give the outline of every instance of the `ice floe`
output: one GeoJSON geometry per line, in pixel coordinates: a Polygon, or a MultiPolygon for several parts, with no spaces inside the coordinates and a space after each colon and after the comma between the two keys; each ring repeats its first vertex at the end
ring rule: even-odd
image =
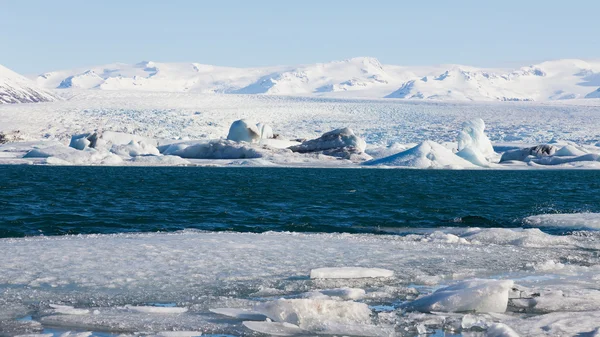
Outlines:
{"type": "Polygon", "coordinates": [[[512,280],[467,280],[450,286],[439,289],[429,295],[420,298],[404,305],[405,308],[425,312],[439,311],[448,312],[465,312],[469,311],[482,312],[505,312],[508,304],[508,294],[514,283],[512,280]]]}
{"type": "Polygon", "coordinates": [[[393,271],[384,269],[376,268],[350,267],[333,267],[329,268],[320,268],[314,269],[310,271],[310,278],[315,279],[343,279],[366,278],[389,277],[393,276],[393,271]]]}

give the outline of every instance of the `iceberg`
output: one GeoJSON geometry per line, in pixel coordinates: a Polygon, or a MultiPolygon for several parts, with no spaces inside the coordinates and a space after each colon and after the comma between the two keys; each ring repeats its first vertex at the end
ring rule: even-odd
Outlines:
{"type": "Polygon", "coordinates": [[[242,120],[238,120],[232,123],[227,136],[227,140],[238,142],[246,142],[251,143],[258,142],[261,138],[261,130],[259,130],[256,124],[247,120],[243,119],[242,120]]]}
{"type": "Polygon", "coordinates": [[[450,286],[439,289],[431,294],[421,297],[416,300],[403,305],[404,309],[425,312],[432,312],[436,311],[447,312],[465,312],[469,311],[482,312],[505,312],[507,308],[509,291],[515,283],[511,280],[499,280],[473,279],[460,282],[450,286]]]}
{"type": "Polygon", "coordinates": [[[303,143],[288,148],[294,152],[303,153],[308,153],[319,152],[326,155],[350,159],[356,155],[362,155],[362,157],[370,159],[370,157],[365,152],[366,146],[366,142],[355,134],[352,129],[346,127],[330,131],[318,138],[302,142],[303,143]]]}
{"type": "Polygon", "coordinates": [[[369,166],[395,166],[417,168],[451,168],[455,169],[468,168],[476,168],[477,166],[470,162],[458,156],[444,146],[432,141],[425,141],[414,147],[405,151],[384,158],[368,161],[362,164],[369,166]]]}

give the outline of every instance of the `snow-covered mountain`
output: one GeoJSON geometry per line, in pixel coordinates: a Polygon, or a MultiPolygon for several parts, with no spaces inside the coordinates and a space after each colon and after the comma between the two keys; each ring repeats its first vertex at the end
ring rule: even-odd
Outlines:
{"type": "Polygon", "coordinates": [[[38,85],[50,89],[134,90],[151,91],[243,94],[298,95],[381,98],[459,100],[539,101],[598,97],[600,84],[600,60],[586,61],[573,59],[550,61],[513,70],[499,69],[485,69],[459,65],[446,65],[427,67],[407,67],[381,64],[376,58],[362,57],[347,60],[297,66],[285,66],[254,68],[242,68],[222,67],[192,63],[174,63],[142,62],[135,64],[118,63],[84,69],[65,70],[46,73],[34,78],[38,85]]]}
{"type": "Polygon", "coordinates": [[[54,95],[41,88],[32,81],[0,65],[0,104],[11,103],[19,103],[38,102],[53,101],[57,99],[54,95]]]}

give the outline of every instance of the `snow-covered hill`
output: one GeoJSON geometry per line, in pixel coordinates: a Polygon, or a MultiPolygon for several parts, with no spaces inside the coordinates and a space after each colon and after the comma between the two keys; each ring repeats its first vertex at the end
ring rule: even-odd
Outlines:
{"type": "Polygon", "coordinates": [[[41,102],[53,101],[57,99],[56,97],[45,90],[39,87],[32,81],[0,65],[0,104],[11,103],[18,103],[41,102]]]}
{"type": "Polygon", "coordinates": [[[600,86],[600,61],[566,60],[550,61],[513,70],[497,69],[485,69],[459,65],[446,65],[427,67],[406,67],[381,64],[376,58],[362,57],[339,61],[297,66],[285,66],[254,68],[240,68],[222,67],[192,63],[175,63],[141,62],[133,65],[118,63],[84,69],[65,70],[46,73],[34,78],[38,85],[50,89],[87,89],[242,94],[297,95],[344,97],[457,100],[540,101],[595,97],[600,86]]]}

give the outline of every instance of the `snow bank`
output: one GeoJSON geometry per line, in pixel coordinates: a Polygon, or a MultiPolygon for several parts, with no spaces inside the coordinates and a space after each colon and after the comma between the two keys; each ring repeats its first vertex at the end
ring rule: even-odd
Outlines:
{"type": "Polygon", "coordinates": [[[311,270],[310,275],[310,279],[343,279],[366,278],[389,277],[393,276],[393,271],[379,268],[346,267],[339,267],[335,268],[320,268],[311,270]]]}
{"type": "Polygon", "coordinates": [[[438,311],[447,312],[464,312],[468,311],[483,312],[505,312],[507,307],[509,290],[513,287],[514,283],[512,280],[494,280],[474,279],[460,282],[454,285],[436,290],[435,292],[403,305],[405,309],[426,312],[438,311]]]}
{"type": "Polygon", "coordinates": [[[316,139],[305,141],[298,145],[289,147],[293,152],[304,153],[320,152],[326,155],[341,157],[350,160],[352,155],[360,155],[369,156],[364,153],[366,146],[366,142],[355,134],[352,129],[346,127],[327,132],[320,137],[316,139]]]}
{"type": "Polygon", "coordinates": [[[542,227],[561,227],[577,229],[600,229],[600,213],[575,213],[573,214],[546,214],[531,216],[524,219],[525,223],[531,226],[542,227]]]}
{"type": "Polygon", "coordinates": [[[251,143],[258,142],[261,138],[261,130],[259,130],[256,124],[247,120],[243,119],[242,120],[238,120],[232,123],[228,133],[227,140],[238,142],[246,142],[251,143]]]}
{"type": "Polygon", "coordinates": [[[485,122],[480,118],[478,118],[464,123],[463,128],[459,133],[458,138],[458,156],[469,161],[478,166],[488,166],[488,161],[495,153],[491,142],[484,132],[485,128],[485,122]]]}
{"type": "Polygon", "coordinates": [[[394,155],[379,159],[369,161],[364,163],[364,165],[375,166],[395,166],[417,168],[451,168],[455,169],[468,168],[473,168],[477,167],[472,163],[456,155],[452,151],[441,145],[432,141],[426,141],[412,148],[394,155]]]}

